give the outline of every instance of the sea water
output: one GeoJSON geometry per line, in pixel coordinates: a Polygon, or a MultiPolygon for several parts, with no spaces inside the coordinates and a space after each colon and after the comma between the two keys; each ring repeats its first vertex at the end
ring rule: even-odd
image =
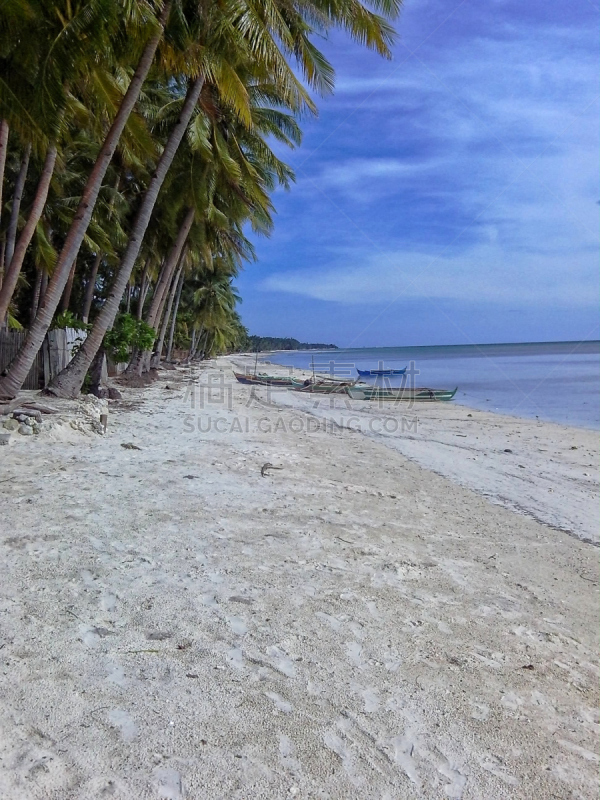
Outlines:
{"type": "Polygon", "coordinates": [[[368,382],[391,386],[412,385],[434,388],[452,389],[459,387],[454,401],[475,408],[522,417],[535,418],[585,428],[600,429],[600,341],[587,342],[568,342],[416,347],[341,349],[321,351],[279,351],[268,356],[270,362],[309,370],[333,374],[337,377],[357,377],[356,369],[405,368],[417,373],[413,377],[367,378],[368,382]]]}

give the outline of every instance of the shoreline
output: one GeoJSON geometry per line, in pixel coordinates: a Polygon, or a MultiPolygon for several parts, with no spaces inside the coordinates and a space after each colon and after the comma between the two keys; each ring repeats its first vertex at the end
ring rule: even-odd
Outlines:
{"type": "MultiPolygon", "coordinates": [[[[597,446],[597,433],[591,429],[485,411],[457,403],[403,404],[390,408],[392,404],[349,400],[339,395],[332,408],[330,399],[282,390],[268,392],[270,399],[277,404],[324,419],[340,421],[358,417],[359,425],[367,437],[376,438],[391,449],[395,449],[418,464],[477,492],[493,502],[531,516],[541,522],[596,545],[600,543],[597,471],[594,462],[597,446]],[[393,424],[394,418],[406,416],[408,421],[404,431],[393,424]],[[372,422],[378,415],[391,420],[387,429],[372,422]],[[419,433],[415,434],[409,425],[419,419],[419,433]]],[[[226,357],[243,368],[253,368],[244,357],[234,355],[226,357]]],[[[274,374],[287,374],[288,368],[271,363],[274,374]]],[[[294,368],[294,372],[309,377],[312,371],[294,368]]]]}
{"type": "MultiPolygon", "coordinates": [[[[457,383],[459,391],[453,402],[478,410],[523,419],[539,419],[568,427],[579,428],[600,433],[600,418],[588,409],[587,414],[581,406],[574,410],[565,405],[560,413],[556,405],[537,407],[535,402],[526,410],[521,406],[519,413],[515,413],[515,408],[519,409],[520,403],[507,402],[507,396],[503,393],[494,401],[500,403],[500,407],[494,407],[492,390],[488,388],[483,392],[484,385],[471,384],[471,377],[463,374],[462,379],[445,379],[434,381],[433,385],[445,384],[446,388],[453,389],[457,383]],[[466,383],[467,389],[461,388],[461,383],[466,383]]],[[[265,360],[264,362],[287,370],[310,371],[310,366],[298,367],[291,364],[285,365],[265,360]]],[[[600,397],[593,394],[585,398],[585,404],[591,409],[597,408],[600,401],[600,397]]],[[[437,354],[432,360],[439,367],[441,363],[450,364],[454,356],[437,354]]],[[[581,377],[582,383],[571,385],[574,392],[579,384],[584,392],[592,376],[586,374],[581,377]]],[[[597,356],[600,350],[578,353],[587,356],[597,356]]],[[[475,354],[470,357],[475,361],[481,357],[475,354]]],[[[541,346],[547,343],[532,343],[541,346]]],[[[399,348],[389,348],[396,352],[399,348]]],[[[567,397],[561,398],[566,403],[567,397]]],[[[597,345],[594,341],[587,343],[597,345]]],[[[386,348],[375,348],[380,351],[386,348]]],[[[427,349],[441,349],[439,348],[423,348],[427,349]]],[[[460,356],[459,361],[465,360],[460,356]]],[[[302,351],[295,351],[296,355],[302,351]]]]}
{"type": "MultiPolygon", "coordinates": [[[[111,401],[106,435],[69,424],[69,439],[22,435],[2,451],[4,475],[0,490],[5,525],[0,544],[5,573],[2,596],[3,703],[0,712],[0,791],[5,800],[80,800],[87,797],[146,798],[377,798],[528,799],[558,796],[591,800],[597,795],[598,649],[598,553],[590,545],[500,505],[417,463],[424,451],[449,450],[451,426],[468,424],[461,411],[441,420],[432,404],[419,411],[421,444],[405,437],[420,452],[407,457],[382,436],[333,425],[311,430],[318,419],[310,397],[287,393],[288,406],[233,379],[231,357],[159,373],[156,381],[144,389],[122,387],[123,401],[111,401]]],[[[468,423],[489,438],[487,415],[474,413],[468,423]]],[[[561,456],[553,478],[569,486],[568,465],[561,456]]],[[[80,404],[61,401],[61,413],[75,412],[80,404]]],[[[360,419],[392,417],[364,412],[360,419]]]]}

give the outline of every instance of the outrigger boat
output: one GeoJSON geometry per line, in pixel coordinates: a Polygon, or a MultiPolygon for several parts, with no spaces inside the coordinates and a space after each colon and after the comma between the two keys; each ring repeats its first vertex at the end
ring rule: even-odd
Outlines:
{"type": "Polygon", "coordinates": [[[351,386],[346,386],[346,392],[352,399],[367,400],[406,401],[449,401],[453,399],[457,391],[458,387],[453,390],[447,390],[424,388],[386,388],[374,386],[353,385],[351,386]]]}
{"type": "Polygon", "coordinates": [[[302,381],[294,378],[294,383],[293,390],[305,393],[334,394],[344,394],[348,388],[353,387],[357,381],[349,381],[337,380],[333,378],[315,378],[302,381]]]}
{"type": "Polygon", "coordinates": [[[389,369],[367,370],[361,370],[357,368],[358,375],[362,377],[378,376],[382,376],[405,375],[407,367],[406,367],[402,369],[389,369]]]}
{"type": "Polygon", "coordinates": [[[240,383],[248,385],[263,385],[272,386],[291,387],[302,383],[291,377],[287,376],[272,376],[264,374],[256,374],[252,375],[234,372],[235,377],[240,383]]]}

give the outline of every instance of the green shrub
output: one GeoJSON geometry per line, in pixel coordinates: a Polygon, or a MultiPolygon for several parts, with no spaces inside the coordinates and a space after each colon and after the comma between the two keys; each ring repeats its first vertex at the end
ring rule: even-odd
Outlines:
{"type": "Polygon", "coordinates": [[[78,330],[83,330],[87,331],[91,330],[92,326],[93,325],[84,323],[83,321],[79,319],[70,311],[63,311],[56,315],[52,324],[52,329],[59,329],[72,328],[78,330]]]}
{"type": "Polygon", "coordinates": [[[108,356],[116,363],[128,362],[131,349],[147,350],[151,349],[156,337],[155,331],[145,322],[134,317],[130,314],[124,313],[118,315],[112,329],[104,335],[103,345],[108,356]]]}

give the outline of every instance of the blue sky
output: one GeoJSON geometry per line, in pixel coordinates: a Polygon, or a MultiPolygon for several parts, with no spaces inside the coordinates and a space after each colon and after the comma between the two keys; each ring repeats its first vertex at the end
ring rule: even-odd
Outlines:
{"type": "Polygon", "coordinates": [[[304,142],[295,152],[280,153],[296,169],[297,181],[290,192],[277,191],[275,229],[270,239],[255,239],[259,261],[247,266],[237,283],[243,298],[241,317],[252,333],[355,346],[379,346],[600,338],[598,319],[598,59],[598,8],[588,0],[568,4],[554,0],[500,0],[476,1],[405,0],[393,61],[386,61],[336,35],[321,45],[337,70],[335,95],[319,99],[319,118],[303,120],[304,142]]]}

